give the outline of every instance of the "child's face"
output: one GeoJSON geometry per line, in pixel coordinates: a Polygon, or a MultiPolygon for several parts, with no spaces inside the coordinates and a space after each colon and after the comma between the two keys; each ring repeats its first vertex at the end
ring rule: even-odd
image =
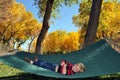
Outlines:
{"type": "Polygon", "coordinates": [[[82,66],[81,68],[78,64],[74,64],[72,68],[73,71],[76,72],[82,72],[83,71],[82,66]]]}

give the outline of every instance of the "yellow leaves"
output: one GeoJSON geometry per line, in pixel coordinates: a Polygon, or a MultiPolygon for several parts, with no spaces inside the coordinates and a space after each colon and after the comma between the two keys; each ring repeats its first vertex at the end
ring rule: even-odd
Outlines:
{"type": "Polygon", "coordinates": [[[30,51],[31,49],[31,52],[34,52],[36,47],[37,38],[35,38],[32,43],[31,47],[30,51]]]}
{"type": "Polygon", "coordinates": [[[12,7],[11,8],[12,16],[14,16],[18,17],[22,15],[24,12],[25,14],[26,9],[25,11],[25,8],[23,4],[20,4],[14,3],[12,7]]]}
{"type": "Polygon", "coordinates": [[[77,32],[70,32],[69,34],[68,32],[68,37],[65,39],[64,44],[65,45],[63,45],[67,53],[67,50],[69,52],[73,51],[78,50],[79,44],[79,37],[77,32]]]}
{"type": "Polygon", "coordinates": [[[107,1],[109,2],[104,2],[103,4],[103,8],[101,8],[107,11],[114,11],[115,9],[115,3],[113,2],[107,1]]]}
{"type": "Polygon", "coordinates": [[[14,45],[16,44],[17,46],[17,44],[20,45],[24,43],[25,41],[31,37],[36,37],[40,31],[42,26],[41,22],[40,24],[36,19],[35,20],[31,12],[26,12],[24,5],[20,3],[16,3],[14,0],[11,6],[8,7],[10,8],[4,9],[2,10],[7,10],[5,11],[10,13],[6,15],[3,16],[5,17],[4,22],[2,21],[0,21],[0,39],[2,43],[2,41],[9,44],[10,41],[14,42],[15,44],[12,44],[14,45]]]}
{"type": "Polygon", "coordinates": [[[6,40],[10,39],[11,34],[7,33],[3,34],[5,35],[4,40],[6,40]]]}
{"type": "Polygon", "coordinates": [[[119,24],[120,18],[120,10],[119,12],[120,8],[120,7],[117,6],[120,6],[119,3],[110,1],[106,2],[103,3],[102,13],[101,11],[100,21],[99,28],[98,29],[102,31],[102,30],[106,30],[105,31],[108,37],[110,37],[112,32],[112,34],[119,32],[118,30],[120,29],[120,22],[119,24]]]}
{"type": "Polygon", "coordinates": [[[52,54],[57,52],[58,53],[59,52],[64,53],[73,51],[78,50],[79,44],[79,39],[78,32],[72,32],[66,33],[68,32],[64,31],[58,30],[60,31],[55,31],[48,34],[45,39],[43,45],[43,52],[47,53],[50,52],[52,54]]]}
{"type": "Polygon", "coordinates": [[[7,16],[10,14],[10,10],[9,10],[12,5],[13,1],[14,0],[0,0],[0,22],[5,22],[3,21],[11,17],[7,16]]]}
{"type": "Polygon", "coordinates": [[[26,27],[27,25],[26,30],[26,35],[35,36],[37,36],[39,33],[42,27],[42,23],[38,23],[38,21],[34,19],[29,20],[31,21],[26,22],[26,27]]]}
{"type": "MultiPolygon", "coordinates": [[[[113,32],[113,34],[120,32],[120,2],[117,0],[116,1],[112,0],[104,0],[104,2],[103,2],[100,15],[98,28],[97,32],[96,36],[97,34],[97,39],[103,38],[102,37],[102,31],[104,30],[105,32],[108,36],[109,38],[113,32]]],[[[83,39],[81,38],[84,38],[85,32],[87,28],[88,24],[90,11],[91,5],[93,3],[89,2],[87,2],[91,0],[87,0],[85,1],[83,1],[80,3],[79,14],[75,15],[73,18],[73,23],[80,28],[81,31],[79,31],[83,34],[80,35],[80,43],[81,43],[83,39]]]]}
{"type": "Polygon", "coordinates": [[[60,46],[58,45],[60,42],[58,38],[60,38],[59,33],[58,31],[54,32],[53,32],[48,35],[45,40],[46,42],[45,41],[46,45],[45,43],[46,46],[44,46],[46,50],[47,49],[46,51],[57,52],[54,50],[58,50],[56,49],[60,46]]]}

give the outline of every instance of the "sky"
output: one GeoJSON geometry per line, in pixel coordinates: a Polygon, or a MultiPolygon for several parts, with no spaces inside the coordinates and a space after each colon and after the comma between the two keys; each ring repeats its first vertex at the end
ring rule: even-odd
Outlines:
{"type": "MultiPolygon", "coordinates": [[[[50,27],[48,31],[51,32],[58,30],[64,30],[68,32],[77,31],[78,29],[72,22],[72,16],[79,13],[78,12],[79,5],[73,5],[72,7],[68,7],[64,6],[60,9],[60,17],[58,17],[55,21],[54,19],[54,23],[52,23],[51,22],[50,27]]],[[[19,3],[23,3],[26,8],[26,10],[31,12],[34,16],[36,19],[40,21],[40,19],[38,15],[38,7],[37,9],[35,5],[32,4],[34,4],[34,0],[15,0],[19,3]]]]}

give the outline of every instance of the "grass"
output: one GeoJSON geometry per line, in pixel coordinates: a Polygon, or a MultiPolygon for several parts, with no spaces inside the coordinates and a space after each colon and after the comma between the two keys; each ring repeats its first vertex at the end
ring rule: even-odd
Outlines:
{"type": "Polygon", "coordinates": [[[0,80],[120,80],[120,74],[119,72],[116,76],[116,74],[112,75],[107,75],[99,77],[88,78],[80,79],[63,79],[53,78],[41,76],[39,76],[32,74],[26,73],[22,71],[11,67],[2,63],[0,63],[0,80]]]}
{"type": "Polygon", "coordinates": [[[2,63],[0,63],[0,77],[5,77],[10,76],[19,75],[19,74],[24,72],[17,69],[11,67],[2,63]]]}

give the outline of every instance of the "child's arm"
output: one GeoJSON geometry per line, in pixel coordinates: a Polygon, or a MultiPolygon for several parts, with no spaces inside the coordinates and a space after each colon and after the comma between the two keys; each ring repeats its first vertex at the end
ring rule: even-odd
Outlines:
{"type": "Polygon", "coordinates": [[[66,61],[67,60],[62,60],[60,64],[61,69],[60,67],[60,73],[66,75],[68,71],[68,69],[72,67],[72,64],[71,63],[66,61]]]}
{"type": "Polygon", "coordinates": [[[62,60],[60,64],[62,66],[66,64],[66,61],[64,60],[62,60]]]}
{"type": "Polygon", "coordinates": [[[65,60],[62,60],[60,64],[62,66],[66,64],[66,65],[70,66],[74,65],[73,64],[65,60]]]}
{"type": "Polygon", "coordinates": [[[62,74],[66,75],[67,71],[67,70],[66,66],[67,68],[66,60],[61,60],[58,72],[62,74]]]}
{"type": "Polygon", "coordinates": [[[62,69],[61,73],[65,75],[66,75],[67,71],[66,66],[68,65],[64,64],[62,67],[62,69]]]}

